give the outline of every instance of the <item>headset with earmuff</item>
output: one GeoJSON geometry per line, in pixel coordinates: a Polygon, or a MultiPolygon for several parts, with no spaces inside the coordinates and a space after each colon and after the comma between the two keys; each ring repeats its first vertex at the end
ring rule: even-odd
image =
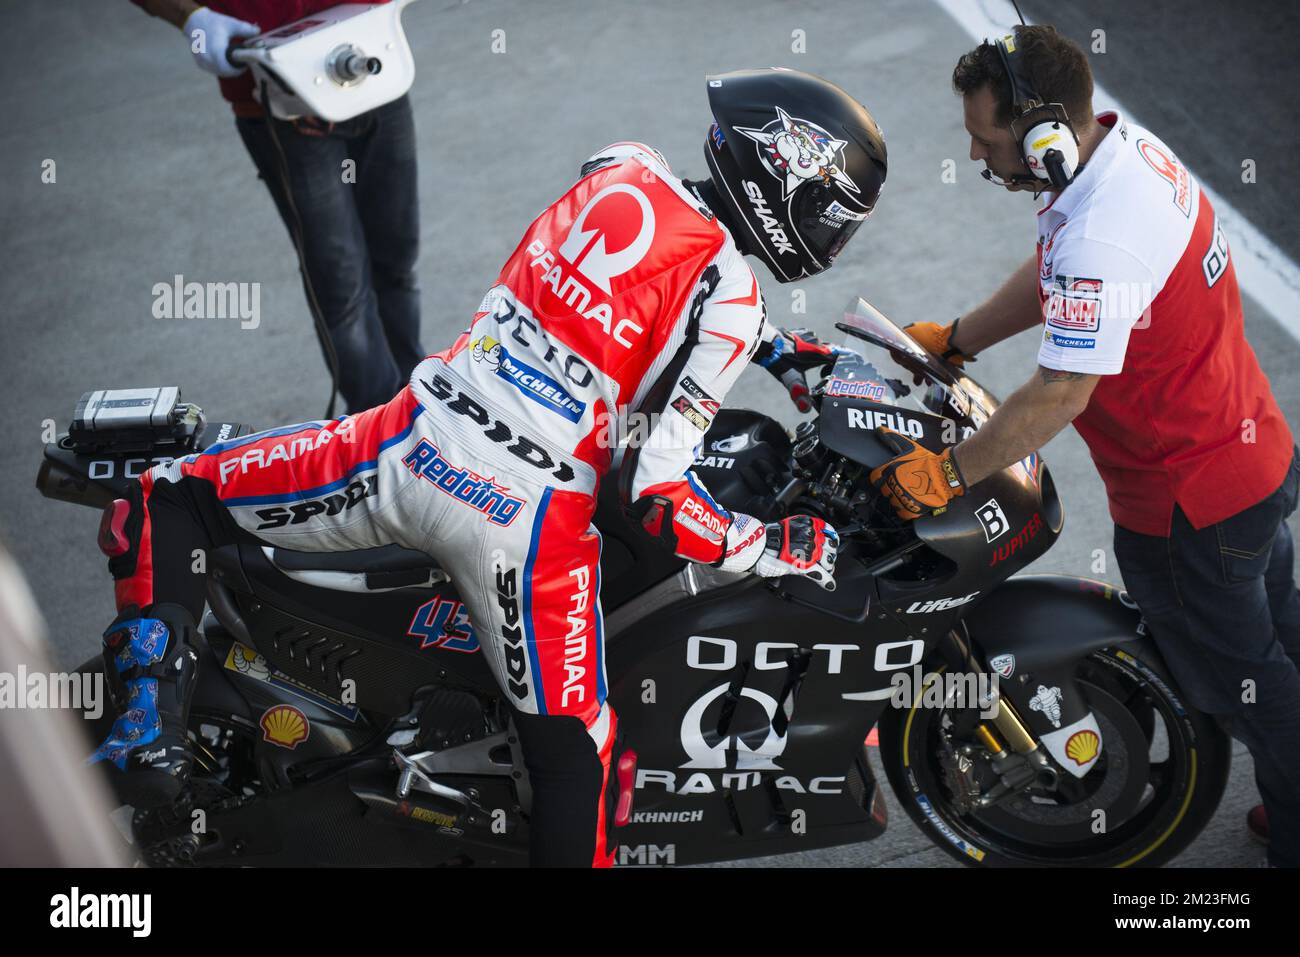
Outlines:
{"type": "Polygon", "coordinates": [[[1063,190],[1079,172],[1079,145],[1077,136],[1062,103],[1045,103],[1037,94],[1028,78],[1018,67],[1020,56],[1013,34],[994,40],[995,48],[1007,74],[1010,88],[1011,132],[1016,141],[1022,159],[1032,176],[1017,175],[1004,179],[996,176],[986,169],[983,177],[998,185],[1032,185],[1041,189],[1049,183],[1055,191],[1063,190]]]}

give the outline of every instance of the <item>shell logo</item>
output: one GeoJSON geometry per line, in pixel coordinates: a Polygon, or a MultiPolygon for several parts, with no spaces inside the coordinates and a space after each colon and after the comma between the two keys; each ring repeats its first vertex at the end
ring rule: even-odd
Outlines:
{"type": "Polygon", "coordinates": [[[1085,729],[1077,732],[1068,739],[1065,748],[1066,755],[1080,766],[1087,764],[1096,758],[1099,752],[1100,738],[1093,730],[1085,729]]]}
{"type": "Polygon", "coordinates": [[[308,720],[302,711],[294,707],[281,704],[268,709],[261,718],[260,725],[264,733],[264,740],[277,746],[292,750],[300,743],[309,737],[310,727],[308,720]]]}

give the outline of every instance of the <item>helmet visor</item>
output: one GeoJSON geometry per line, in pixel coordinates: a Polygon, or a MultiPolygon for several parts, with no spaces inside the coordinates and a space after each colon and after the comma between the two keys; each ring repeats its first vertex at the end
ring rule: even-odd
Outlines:
{"type": "Polygon", "coordinates": [[[790,200],[790,211],[795,232],[813,258],[825,268],[829,267],[849,240],[869,216],[872,209],[863,210],[846,205],[837,198],[839,190],[819,183],[806,185],[796,190],[790,200]]]}

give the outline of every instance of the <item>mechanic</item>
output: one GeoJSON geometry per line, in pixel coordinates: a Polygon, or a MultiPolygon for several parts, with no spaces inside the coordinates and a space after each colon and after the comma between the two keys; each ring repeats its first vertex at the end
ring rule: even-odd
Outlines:
{"type": "Polygon", "coordinates": [[[956,365],[1018,332],[1042,325],[1037,371],[970,438],[936,455],[894,433],[883,437],[900,455],[871,474],[903,518],[925,514],[1045,444],[1072,421],[1086,442],[1106,487],[1114,528],[1114,549],[1127,590],[1137,602],[1164,657],[1193,705],[1219,719],[1252,753],[1263,804],[1247,815],[1250,832],[1269,844],[1270,864],[1300,866],[1300,597],[1294,582],[1292,536],[1284,520],[1295,510],[1300,477],[1293,437],[1244,333],[1241,299],[1228,241],[1209,198],[1170,148],[1149,131],[1113,112],[1093,115],[1091,73],[1085,53],[1051,27],[1034,25],[962,55],[953,73],[953,88],[962,95],[972,160],[985,163],[984,177],[1007,190],[1046,196],[1037,214],[1038,249],[989,300],[946,327],[924,322],[907,328],[918,343],[956,365]]]}
{"type": "Polygon", "coordinates": [[[413,118],[407,95],[344,122],[330,123],[309,115],[290,121],[272,118],[257,99],[252,74],[243,66],[231,66],[226,53],[239,41],[336,5],[338,0],[216,0],[202,7],[193,0],[131,0],[148,12],[180,28],[199,68],[218,77],[222,94],[233,106],[236,128],[296,247],[309,309],[315,320],[326,362],[348,412],[358,412],[393,398],[425,355],[419,340],[419,292],[416,273],[419,239],[416,144],[413,118]],[[342,171],[346,160],[355,161],[355,181],[345,181],[342,171]]]}
{"type": "Polygon", "coordinates": [[[607,865],[613,852],[610,768],[618,725],[606,695],[599,580],[600,536],[591,522],[599,480],[612,464],[609,421],[631,411],[653,425],[627,446],[619,486],[628,515],[679,556],[728,571],[766,576],[802,575],[832,589],[838,535],[821,520],[801,514],[768,524],[718,505],[690,468],[728,389],[751,358],[781,380],[797,403],[807,402],[806,369],[824,369],[837,358],[831,346],[769,326],[757,278],[742,255],[756,255],[784,283],[825,271],[871,212],[887,172],[884,140],[867,110],[836,86],[805,73],[774,69],[728,73],[707,79],[714,122],[704,142],[710,178],[690,183],[675,178],[662,154],[642,143],[617,142],[585,162],[577,184],[533,221],[456,344],[422,362],[397,398],[355,416],[291,426],[224,442],[149,472],[105,512],[100,538],[116,580],[118,617],[105,633],[105,655],[119,717],[95,757],[123,771],[111,773],[124,801],[138,807],[165,804],[183,794],[191,763],[185,720],[197,661],[192,636],[204,602],[204,576],[190,574],[191,549],[251,540],[304,551],[351,550],[394,543],[431,554],[457,582],[486,656],[513,712],[532,786],[530,860],[537,865],[607,865]],[[284,522],[284,504],[309,505],[284,522]]]}

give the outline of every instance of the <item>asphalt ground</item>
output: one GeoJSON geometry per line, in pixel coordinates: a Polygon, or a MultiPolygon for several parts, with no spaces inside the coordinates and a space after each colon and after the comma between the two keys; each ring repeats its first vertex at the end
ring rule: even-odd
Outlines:
{"type": "MultiPolygon", "coordinates": [[[[69,666],[97,652],[100,631],[113,615],[110,577],[94,544],[95,512],[41,498],[33,486],[48,422],[65,428],[79,395],[92,388],[177,384],[214,417],[267,427],[321,416],[329,389],[287,235],[235,132],[232,115],[211,77],[196,70],[180,34],[123,0],[9,0],[0,11],[0,105],[0,210],[0,368],[5,413],[0,420],[0,539],[23,568],[48,623],[52,657],[69,666]],[[152,287],[179,274],[187,280],[260,282],[261,323],[250,330],[231,320],[159,320],[151,316],[152,287]],[[46,159],[55,161],[56,182],[41,182],[46,159]]],[[[979,179],[949,80],[955,58],[973,44],[938,6],[915,0],[834,1],[808,6],[777,2],[472,2],[452,5],[424,0],[404,15],[419,72],[411,94],[419,137],[423,340],[432,352],[460,332],[529,220],[571,183],[582,160],[608,142],[632,137],[658,146],[680,175],[701,176],[708,114],[703,75],[751,66],[784,65],[828,76],[868,105],[886,132],[890,156],[889,181],[876,212],[831,272],[791,288],[760,275],[773,319],[830,335],[844,303],[861,294],[898,321],[947,321],[989,294],[1034,247],[1033,202],[1007,195],[979,179]],[[945,160],[955,161],[955,182],[943,181],[945,160]]],[[[1289,4],[1120,3],[1051,4],[1028,2],[1027,16],[1056,15],[1066,33],[1086,40],[1097,26],[1107,30],[1107,53],[1091,57],[1099,80],[1277,244],[1296,256],[1300,238],[1286,199],[1296,153],[1296,16],[1289,4]],[[1243,157],[1257,159],[1257,182],[1239,183],[1243,157]]],[[[1066,507],[1066,534],[1033,570],[1088,575],[1119,584],[1102,486],[1079,438],[1069,429],[1044,449],[1066,507]]],[[[1231,784],[1216,818],[1178,865],[1253,866],[1263,858],[1241,825],[1256,797],[1249,757],[1239,745],[1231,784]]],[[[947,866],[952,862],[915,829],[891,798],[891,830],[870,844],[786,856],[781,865],[947,866]]],[[[1300,424],[1300,346],[1247,294],[1246,331],[1292,424],[1300,424]]],[[[1028,335],[991,349],[973,370],[995,393],[1008,394],[1033,371],[1037,340],[1028,335]]],[[[757,408],[792,426],[799,417],[763,371],[749,369],[727,403],[757,408]]]]}

